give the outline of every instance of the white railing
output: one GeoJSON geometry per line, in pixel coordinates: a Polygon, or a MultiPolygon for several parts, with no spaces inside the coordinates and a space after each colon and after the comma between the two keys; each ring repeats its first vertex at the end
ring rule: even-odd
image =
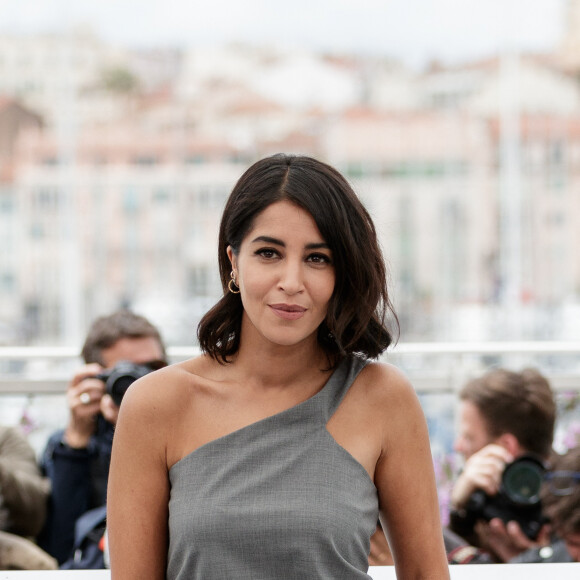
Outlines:
{"type": "MultiPolygon", "coordinates": [[[[525,366],[536,366],[549,377],[556,391],[569,390],[580,391],[580,342],[544,341],[516,342],[440,342],[400,343],[383,355],[382,359],[400,366],[409,376],[419,392],[452,392],[458,389],[469,376],[482,372],[490,365],[519,369],[525,366]]],[[[0,394],[62,394],[71,370],[80,364],[79,349],[74,347],[26,347],[0,347],[0,394]]],[[[192,346],[177,346],[168,348],[168,356],[173,363],[199,354],[199,349],[192,346]]]]}
{"type": "MultiPolygon", "coordinates": [[[[405,372],[421,397],[430,426],[434,454],[439,455],[446,453],[452,446],[455,405],[458,399],[455,395],[468,379],[482,373],[491,366],[502,366],[515,370],[530,366],[536,367],[547,376],[566,409],[558,425],[557,439],[566,438],[570,424],[574,430],[580,421],[580,342],[543,342],[472,342],[400,343],[383,355],[382,360],[393,363],[405,372]],[[569,401],[573,403],[571,412],[569,401]]],[[[37,347],[0,347],[0,424],[25,424],[29,432],[29,439],[38,452],[42,449],[48,436],[54,429],[63,427],[68,419],[68,408],[65,401],[66,385],[77,368],[82,364],[77,347],[37,347]]],[[[193,346],[176,346],[168,348],[168,357],[172,363],[198,355],[199,350],[193,346]]]]}
{"type": "MultiPolygon", "coordinates": [[[[580,576],[580,563],[570,563],[552,564],[544,563],[542,564],[503,564],[450,566],[450,580],[544,580],[548,578],[560,580],[577,580],[580,576]]],[[[82,570],[80,571],[14,571],[0,572],[0,580],[111,580],[110,572],[106,570],[82,570]]],[[[394,567],[370,567],[369,574],[373,580],[396,580],[394,567]]]]}

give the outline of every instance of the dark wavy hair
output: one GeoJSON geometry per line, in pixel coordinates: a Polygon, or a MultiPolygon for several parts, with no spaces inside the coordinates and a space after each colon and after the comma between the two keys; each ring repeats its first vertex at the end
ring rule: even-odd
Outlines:
{"type": "Polygon", "coordinates": [[[239,349],[243,305],[239,295],[227,291],[232,267],[226,251],[229,245],[236,256],[243,241],[252,228],[256,216],[273,203],[285,200],[300,206],[312,216],[322,236],[332,252],[335,275],[335,285],[325,320],[318,329],[318,342],[334,364],[349,353],[357,353],[368,358],[376,358],[394,341],[389,325],[394,324],[398,332],[398,321],[388,294],[386,268],[372,219],[344,177],[334,168],[312,157],[278,154],[258,161],[246,170],[234,187],[227,201],[220,224],[218,254],[220,275],[224,296],[201,320],[198,327],[198,338],[201,349],[220,362],[226,363],[239,349]]]}

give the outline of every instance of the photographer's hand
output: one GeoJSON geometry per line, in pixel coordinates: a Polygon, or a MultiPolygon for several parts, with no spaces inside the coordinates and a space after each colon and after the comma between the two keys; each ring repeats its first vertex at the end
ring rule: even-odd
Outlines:
{"type": "Polygon", "coordinates": [[[541,547],[549,544],[550,540],[550,530],[548,525],[544,525],[540,531],[536,540],[530,540],[524,533],[519,525],[516,521],[511,521],[506,524],[499,518],[494,518],[488,522],[479,521],[475,528],[477,534],[482,548],[491,553],[501,562],[507,562],[521,553],[529,549],[541,547]]]}
{"type": "Polygon", "coordinates": [[[64,440],[68,446],[79,449],[87,447],[96,425],[95,419],[101,410],[101,400],[105,391],[105,384],[100,380],[94,377],[104,370],[97,364],[89,364],[78,370],[73,377],[67,389],[67,400],[70,412],[70,419],[65,431],[64,440]]]}
{"type": "Polygon", "coordinates": [[[119,407],[115,403],[112,397],[108,394],[104,394],[101,400],[101,405],[100,410],[105,420],[114,425],[116,424],[118,418],[119,412],[119,407]]]}
{"type": "Polygon", "coordinates": [[[465,507],[469,498],[475,490],[480,489],[490,495],[494,495],[498,492],[501,481],[501,477],[506,464],[511,462],[515,458],[503,447],[496,444],[489,444],[474,454],[466,461],[465,466],[454,486],[451,495],[451,503],[454,509],[461,509],[465,507]]]}

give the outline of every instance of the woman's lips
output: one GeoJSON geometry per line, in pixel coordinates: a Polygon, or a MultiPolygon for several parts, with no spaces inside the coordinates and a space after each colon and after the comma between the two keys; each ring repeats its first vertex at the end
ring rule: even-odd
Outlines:
{"type": "Polygon", "coordinates": [[[294,320],[298,319],[302,317],[306,311],[306,308],[299,306],[295,305],[279,304],[271,304],[270,307],[274,314],[279,317],[286,320],[294,320]]]}

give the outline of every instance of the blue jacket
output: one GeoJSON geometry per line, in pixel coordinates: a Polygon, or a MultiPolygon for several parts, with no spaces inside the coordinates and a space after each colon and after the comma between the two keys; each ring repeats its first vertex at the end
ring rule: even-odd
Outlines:
{"type": "Polygon", "coordinates": [[[75,523],[85,512],[106,504],[106,492],[114,427],[100,416],[97,420],[97,428],[86,449],[72,449],[63,442],[63,430],[56,431],[49,439],[41,459],[41,468],[51,481],[52,489],[49,501],[46,523],[38,538],[38,544],[61,564],[71,557],[75,536],[75,523]]]}
{"type": "Polygon", "coordinates": [[[75,528],[75,537],[72,556],[60,566],[60,569],[72,570],[85,569],[106,569],[103,545],[101,545],[106,527],[106,505],[89,511],[78,519],[75,528]]]}

